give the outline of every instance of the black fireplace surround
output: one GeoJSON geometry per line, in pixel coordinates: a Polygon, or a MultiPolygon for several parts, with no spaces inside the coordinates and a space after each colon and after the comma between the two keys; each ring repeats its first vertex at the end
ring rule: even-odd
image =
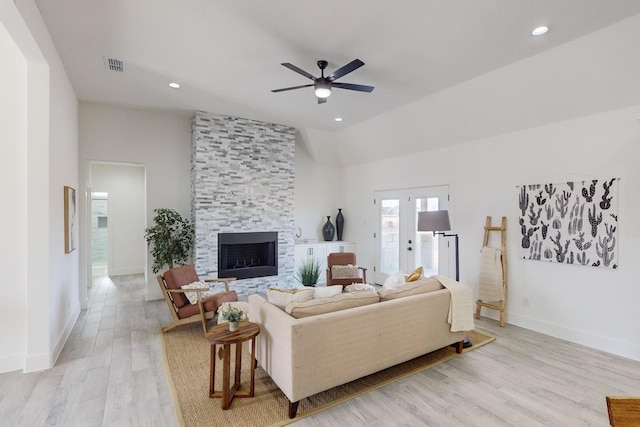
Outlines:
{"type": "Polygon", "coordinates": [[[278,275],[278,232],[247,232],[243,233],[218,233],[218,277],[223,278],[232,277],[243,279],[278,275]]]}

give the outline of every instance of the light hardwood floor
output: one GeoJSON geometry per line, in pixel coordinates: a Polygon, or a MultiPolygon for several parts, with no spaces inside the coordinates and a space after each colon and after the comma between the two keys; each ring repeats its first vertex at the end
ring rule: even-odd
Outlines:
{"type": "MultiPolygon", "coordinates": [[[[607,394],[640,394],[640,363],[509,325],[502,328],[492,319],[481,319],[476,322],[477,329],[496,336],[495,342],[438,366],[310,417],[294,422],[294,426],[600,426],[608,426],[605,398],[607,394]]],[[[163,367],[157,328],[170,320],[164,301],[145,302],[143,276],[97,277],[89,291],[90,308],[82,313],[55,367],[46,371],[27,374],[16,372],[0,374],[0,426],[172,426],[176,424],[163,367]]]]}

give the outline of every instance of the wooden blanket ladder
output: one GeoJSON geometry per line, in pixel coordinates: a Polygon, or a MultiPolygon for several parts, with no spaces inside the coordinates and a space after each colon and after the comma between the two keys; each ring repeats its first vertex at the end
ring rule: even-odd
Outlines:
{"type": "Polygon", "coordinates": [[[480,318],[481,308],[484,307],[500,311],[500,325],[501,327],[505,325],[505,313],[507,289],[507,270],[506,247],[506,217],[502,217],[501,226],[492,226],[492,221],[491,216],[487,216],[484,232],[483,248],[488,245],[489,239],[489,233],[492,231],[500,231],[501,235],[501,245],[500,247],[501,253],[503,298],[502,300],[498,301],[499,305],[484,302],[480,299],[477,300],[475,317],[480,318]]]}

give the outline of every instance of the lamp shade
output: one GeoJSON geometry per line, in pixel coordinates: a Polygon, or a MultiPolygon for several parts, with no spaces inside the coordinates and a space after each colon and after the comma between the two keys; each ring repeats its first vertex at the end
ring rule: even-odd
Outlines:
{"type": "Polygon", "coordinates": [[[315,95],[319,98],[328,98],[331,94],[331,84],[325,81],[318,80],[315,84],[315,90],[314,88],[315,95]]]}
{"type": "Polygon", "coordinates": [[[418,231],[446,231],[451,230],[449,219],[448,210],[440,210],[438,211],[426,211],[418,212],[418,231]]]}

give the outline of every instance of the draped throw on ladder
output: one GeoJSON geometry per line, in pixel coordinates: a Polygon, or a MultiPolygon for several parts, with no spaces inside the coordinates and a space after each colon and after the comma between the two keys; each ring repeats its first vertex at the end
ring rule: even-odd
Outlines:
{"type": "Polygon", "coordinates": [[[486,246],[481,249],[481,259],[480,272],[478,277],[479,289],[479,299],[483,301],[500,301],[504,299],[503,276],[501,256],[501,250],[486,246]]]}

